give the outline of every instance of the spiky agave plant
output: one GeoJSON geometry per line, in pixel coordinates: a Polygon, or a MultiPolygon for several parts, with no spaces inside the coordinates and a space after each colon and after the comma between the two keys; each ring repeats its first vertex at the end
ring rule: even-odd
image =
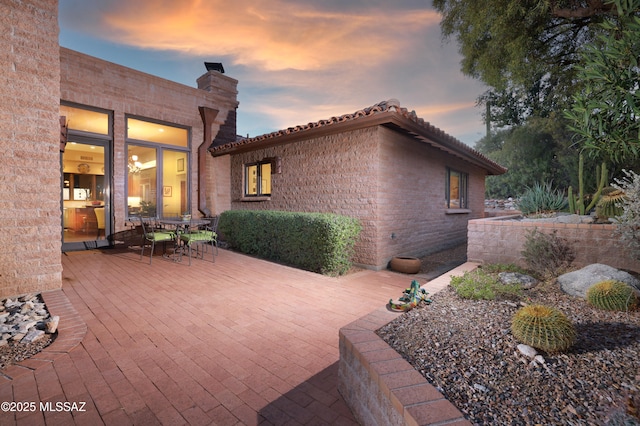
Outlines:
{"type": "Polygon", "coordinates": [[[576,332],[572,323],[563,313],[556,309],[542,305],[529,305],[518,310],[513,316],[511,328],[512,333],[517,340],[523,343],[546,352],[551,353],[562,352],[567,350],[576,342],[576,332]]]}
{"type": "Polygon", "coordinates": [[[605,280],[591,286],[587,291],[587,300],[589,304],[598,308],[611,311],[626,311],[633,308],[637,303],[637,298],[636,293],[631,286],[623,282],[615,280],[605,280]]]}

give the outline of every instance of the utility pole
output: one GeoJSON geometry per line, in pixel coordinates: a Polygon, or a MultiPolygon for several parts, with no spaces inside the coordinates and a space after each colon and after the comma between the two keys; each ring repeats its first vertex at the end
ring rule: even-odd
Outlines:
{"type": "Polygon", "coordinates": [[[490,103],[488,100],[486,103],[486,120],[485,118],[486,124],[486,136],[489,137],[491,133],[491,118],[490,103]]]}

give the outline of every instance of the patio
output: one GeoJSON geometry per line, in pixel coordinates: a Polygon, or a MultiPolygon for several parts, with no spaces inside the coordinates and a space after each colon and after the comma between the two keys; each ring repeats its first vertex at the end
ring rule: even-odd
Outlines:
{"type": "Polygon", "coordinates": [[[6,370],[0,384],[0,400],[5,401],[35,402],[37,410],[16,413],[0,412],[0,424],[38,425],[95,424],[119,425],[132,424],[201,425],[272,424],[355,424],[355,420],[337,390],[338,329],[398,297],[414,277],[386,271],[362,271],[338,278],[328,277],[221,250],[215,264],[197,259],[191,267],[158,258],[151,267],[138,251],[106,250],[63,254],[63,289],[45,294],[47,304],[61,312],[60,336],[49,348],[33,358],[6,370]],[[42,411],[39,403],[48,401],[77,403],[86,402],[83,412],[42,411]],[[69,323],[75,311],[78,319],[69,323]]]}

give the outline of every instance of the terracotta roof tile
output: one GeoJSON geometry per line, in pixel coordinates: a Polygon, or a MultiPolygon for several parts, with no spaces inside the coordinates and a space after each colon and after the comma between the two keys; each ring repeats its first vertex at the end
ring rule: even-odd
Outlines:
{"type": "Polygon", "coordinates": [[[488,158],[479,152],[421,118],[416,113],[400,106],[400,102],[395,99],[390,99],[352,113],[321,120],[303,125],[299,125],[259,136],[248,138],[242,138],[233,142],[222,145],[211,147],[210,151],[215,154],[221,154],[227,151],[233,151],[241,147],[243,148],[251,144],[259,145],[289,135],[304,133],[313,129],[328,128],[343,123],[356,121],[365,117],[371,117],[385,113],[395,113],[408,121],[415,124],[419,133],[405,129],[420,140],[450,152],[454,152],[478,161],[495,174],[506,173],[506,169],[488,158]]]}

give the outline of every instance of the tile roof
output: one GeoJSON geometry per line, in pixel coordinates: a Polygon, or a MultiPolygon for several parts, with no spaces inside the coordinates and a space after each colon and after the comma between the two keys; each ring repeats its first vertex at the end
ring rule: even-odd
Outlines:
{"type": "Polygon", "coordinates": [[[364,128],[373,125],[386,125],[394,129],[405,133],[421,141],[486,168],[492,174],[499,174],[506,173],[506,169],[474,149],[417,116],[415,112],[400,106],[400,102],[394,98],[351,113],[297,126],[250,138],[242,138],[233,142],[209,147],[210,152],[214,155],[221,155],[238,151],[244,151],[262,148],[263,146],[287,142],[283,139],[300,138],[319,131],[330,132],[339,132],[346,126],[350,124],[356,125],[361,121],[364,128]]]}

